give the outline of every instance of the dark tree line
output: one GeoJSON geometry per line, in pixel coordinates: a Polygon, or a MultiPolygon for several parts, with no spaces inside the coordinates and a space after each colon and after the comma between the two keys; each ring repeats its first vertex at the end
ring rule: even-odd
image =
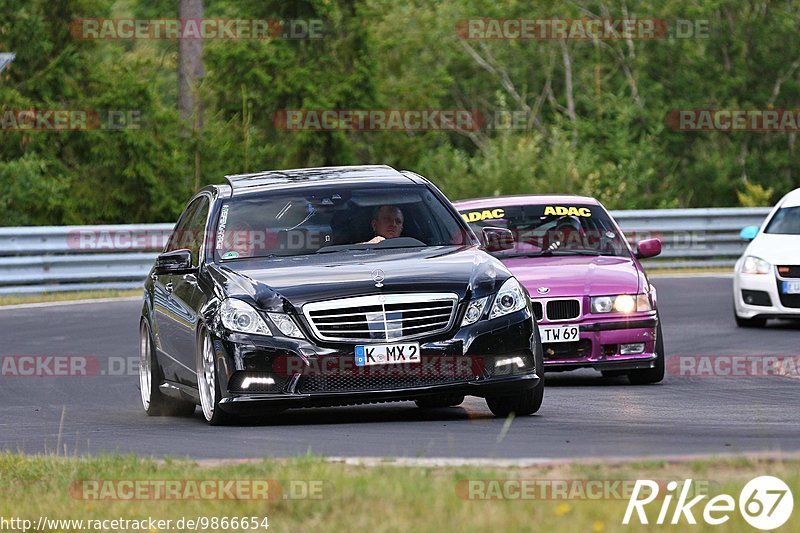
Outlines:
{"type": "Polygon", "coordinates": [[[20,109],[95,110],[108,126],[108,112],[122,111],[120,128],[56,131],[0,130],[0,223],[4,225],[172,221],[187,198],[198,186],[221,181],[226,173],[313,165],[383,163],[416,170],[434,180],[452,198],[531,192],[567,192],[597,196],[611,208],[763,205],[800,184],[796,132],[688,132],[671,129],[664,118],[675,109],[794,109],[800,95],[800,4],[789,1],[592,0],[529,2],[462,0],[303,0],[184,0],[171,4],[153,0],[0,0],[0,52],[16,52],[16,59],[0,77],[0,119],[20,109]],[[195,18],[245,19],[254,18],[323,23],[323,38],[251,40],[132,40],[76,39],[70,28],[75,19],[122,17],[142,19],[195,18]],[[650,18],[666,21],[670,34],[652,40],[465,40],[458,23],[471,17],[507,19],[650,18]],[[455,109],[478,110],[487,121],[480,129],[415,131],[287,131],[276,125],[276,113],[288,109],[390,110],[455,109]]]}

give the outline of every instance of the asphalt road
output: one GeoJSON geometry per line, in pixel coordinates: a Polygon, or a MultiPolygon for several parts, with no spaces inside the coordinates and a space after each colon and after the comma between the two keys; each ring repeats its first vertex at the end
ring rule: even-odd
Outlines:
{"type": "MultiPolygon", "coordinates": [[[[504,420],[493,418],[482,399],[469,398],[458,408],[422,411],[409,402],[361,406],[287,411],[268,422],[261,421],[242,427],[207,427],[198,410],[193,418],[149,418],[140,407],[137,376],[119,364],[137,358],[138,302],[125,301],[24,309],[0,309],[0,351],[5,371],[0,374],[0,449],[37,453],[58,451],[65,453],[134,452],[146,455],[203,458],[284,456],[311,453],[333,456],[473,457],[492,458],[584,458],[800,450],[800,420],[796,417],[800,398],[800,380],[794,377],[684,377],[672,372],[661,385],[630,386],[624,378],[605,379],[590,371],[549,375],[544,404],[538,415],[516,419],[504,430],[504,420]],[[8,356],[88,356],[93,376],[33,377],[15,375],[8,356]]],[[[668,358],[690,355],[800,355],[800,324],[788,322],[771,323],[765,330],[737,329],[731,315],[731,279],[721,278],[656,278],[668,358]]]]}

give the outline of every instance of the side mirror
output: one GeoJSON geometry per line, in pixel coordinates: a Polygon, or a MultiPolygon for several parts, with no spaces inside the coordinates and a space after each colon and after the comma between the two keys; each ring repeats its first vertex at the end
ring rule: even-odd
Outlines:
{"type": "Polygon", "coordinates": [[[157,256],[155,266],[155,274],[167,274],[186,273],[194,270],[192,266],[192,254],[190,250],[186,249],[181,249],[163,253],[157,256]]]}
{"type": "Polygon", "coordinates": [[[747,226],[740,231],[740,237],[745,240],[752,241],[757,235],[759,230],[759,226],[747,226]]]}
{"type": "Polygon", "coordinates": [[[648,258],[658,256],[662,251],[662,243],[660,239],[647,239],[640,241],[637,245],[636,257],[640,259],[648,258]]]}
{"type": "Polygon", "coordinates": [[[482,239],[485,249],[489,252],[497,252],[514,248],[515,243],[513,233],[511,230],[503,228],[486,227],[482,229],[482,239]]]}

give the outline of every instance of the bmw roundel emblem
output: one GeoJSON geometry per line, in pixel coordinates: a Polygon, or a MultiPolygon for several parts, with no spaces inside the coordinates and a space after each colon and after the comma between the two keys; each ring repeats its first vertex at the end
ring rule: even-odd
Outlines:
{"type": "Polygon", "coordinates": [[[547,287],[538,287],[536,291],[540,294],[546,294],[551,290],[547,287]]]}

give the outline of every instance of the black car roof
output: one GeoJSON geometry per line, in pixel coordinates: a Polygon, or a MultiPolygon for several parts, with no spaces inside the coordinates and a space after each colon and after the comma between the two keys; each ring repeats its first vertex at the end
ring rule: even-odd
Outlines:
{"type": "Polygon", "coordinates": [[[406,184],[410,182],[418,182],[416,175],[403,173],[387,165],[363,165],[359,166],[342,166],[307,168],[283,170],[273,170],[247,174],[229,175],[225,177],[232,189],[232,195],[268,188],[290,185],[300,185],[316,183],[327,181],[336,181],[341,183],[352,182],[366,182],[384,184],[406,184]]]}

